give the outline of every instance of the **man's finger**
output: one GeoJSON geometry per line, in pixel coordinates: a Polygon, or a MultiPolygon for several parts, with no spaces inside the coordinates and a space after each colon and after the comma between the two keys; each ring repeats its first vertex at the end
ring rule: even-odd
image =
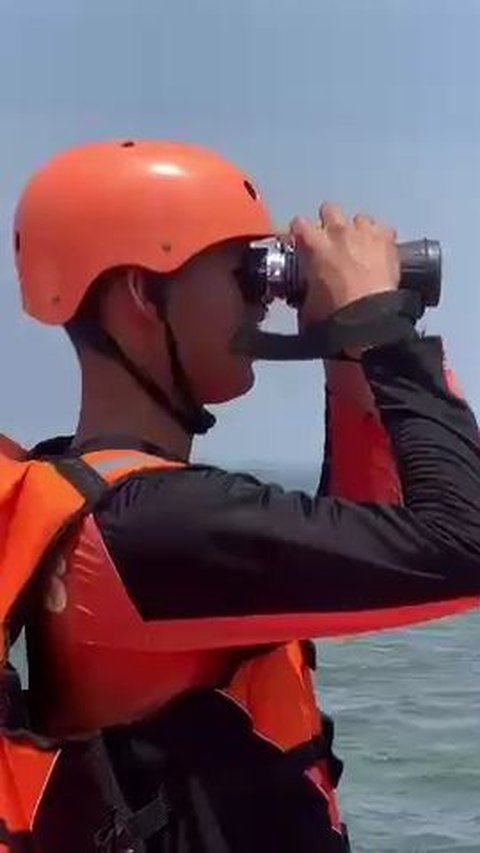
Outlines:
{"type": "Polygon", "coordinates": [[[308,248],[312,249],[319,244],[319,242],[322,238],[322,232],[314,223],[302,217],[295,217],[292,221],[290,227],[290,232],[298,243],[302,244],[308,248]]]}
{"type": "Polygon", "coordinates": [[[385,228],[384,226],[384,231],[387,236],[392,242],[396,242],[397,238],[397,231],[396,229],[392,227],[386,226],[385,228]]]}
{"type": "Polygon", "coordinates": [[[342,210],[338,205],[327,202],[322,204],[320,208],[319,214],[322,225],[326,228],[344,227],[347,223],[347,219],[342,210]]]}
{"type": "Polygon", "coordinates": [[[364,213],[360,213],[354,216],[354,224],[358,227],[362,228],[363,227],[378,227],[378,224],[375,219],[371,216],[364,213]]]}

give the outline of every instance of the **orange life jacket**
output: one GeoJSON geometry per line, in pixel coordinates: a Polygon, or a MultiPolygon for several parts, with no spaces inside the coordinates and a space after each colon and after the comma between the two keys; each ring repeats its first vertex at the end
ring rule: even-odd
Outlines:
{"type": "MultiPolygon", "coordinates": [[[[196,684],[208,686],[214,702],[219,700],[235,714],[240,711],[254,737],[280,756],[292,756],[310,789],[318,793],[319,804],[327,814],[333,837],[343,838],[343,832],[335,797],[339,763],[331,752],[331,735],[328,724],[316,705],[310,667],[304,644],[293,642],[253,654],[246,654],[229,679],[222,678],[217,686],[211,684],[212,674],[196,684]]],[[[17,605],[27,590],[38,568],[45,564],[48,553],[55,553],[56,566],[48,576],[51,613],[61,616],[63,579],[58,567],[67,544],[66,534],[78,531],[92,508],[64,459],[63,464],[23,458],[21,449],[8,443],[0,457],[0,578],[0,646],[3,667],[7,663],[9,626],[17,605]]],[[[41,839],[36,838],[36,822],[66,746],[33,738],[27,733],[4,730],[0,740],[0,850],[15,851],[15,845],[26,838],[35,839],[36,849],[44,853],[41,839]]],[[[91,453],[84,457],[90,468],[108,484],[113,484],[137,471],[149,468],[174,467],[178,465],[143,453],[112,450],[91,453]]],[[[130,707],[109,721],[104,717],[114,709],[104,704],[93,709],[100,714],[98,725],[127,723],[142,712],[140,705],[130,707]]],[[[77,698],[76,713],[87,698],[89,686],[87,677],[83,695],[77,698]]],[[[88,720],[89,735],[95,736],[95,720],[90,709],[88,720]]],[[[115,602],[107,601],[107,607],[115,609],[115,602]]],[[[144,713],[155,710],[146,703],[144,713]]],[[[82,683],[83,669],[76,681],[82,683]]],[[[102,675],[108,682],[108,669],[102,675]]],[[[224,667],[230,660],[223,656],[224,667]]]]}

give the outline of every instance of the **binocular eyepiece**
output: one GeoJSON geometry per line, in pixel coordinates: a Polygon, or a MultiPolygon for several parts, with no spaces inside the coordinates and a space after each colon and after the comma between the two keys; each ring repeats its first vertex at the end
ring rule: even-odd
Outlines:
{"type": "MultiPolygon", "coordinates": [[[[244,257],[239,274],[239,280],[244,297],[249,302],[268,302],[276,298],[284,300],[290,305],[296,306],[300,305],[305,295],[306,285],[300,274],[298,257],[294,244],[279,238],[269,238],[265,240],[252,242],[244,257]]],[[[416,291],[424,308],[438,305],[441,293],[441,269],[442,265],[441,248],[438,241],[423,239],[421,240],[397,244],[401,270],[400,287],[416,291]]]]}

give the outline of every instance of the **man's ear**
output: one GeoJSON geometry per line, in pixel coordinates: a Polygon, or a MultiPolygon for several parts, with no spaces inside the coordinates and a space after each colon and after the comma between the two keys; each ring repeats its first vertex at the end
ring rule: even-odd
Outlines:
{"type": "Polygon", "coordinates": [[[127,286],[130,294],[135,304],[144,317],[153,320],[163,319],[161,305],[151,299],[150,288],[148,287],[147,278],[140,269],[132,269],[127,272],[127,286]]]}

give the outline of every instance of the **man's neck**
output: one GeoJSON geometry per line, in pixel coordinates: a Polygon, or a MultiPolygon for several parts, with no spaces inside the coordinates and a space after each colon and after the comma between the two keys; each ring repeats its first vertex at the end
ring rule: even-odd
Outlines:
{"type": "Polygon", "coordinates": [[[108,436],[118,437],[125,436],[126,442],[131,441],[155,445],[167,455],[187,461],[191,455],[192,439],[184,434],[176,436],[171,430],[140,428],[142,427],[127,424],[121,425],[117,420],[109,425],[106,421],[99,422],[89,421],[81,416],[73,441],[73,446],[79,446],[93,439],[108,442],[108,436]]]}
{"type": "Polygon", "coordinates": [[[192,445],[192,438],[168,412],[162,409],[140,388],[126,375],[115,375],[115,382],[104,382],[105,377],[85,377],[82,386],[82,403],[74,443],[78,445],[92,439],[106,438],[110,435],[120,435],[155,444],[171,455],[187,460],[190,456],[192,445]]]}

